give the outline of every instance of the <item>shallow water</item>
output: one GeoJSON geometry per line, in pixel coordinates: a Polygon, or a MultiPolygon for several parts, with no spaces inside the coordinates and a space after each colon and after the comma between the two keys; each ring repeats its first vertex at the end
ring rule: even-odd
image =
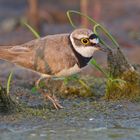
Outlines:
{"type": "Polygon", "coordinates": [[[47,130],[47,128],[43,128],[25,132],[13,132],[1,133],[0,136],[0,140],[12,140],[10,139],[19,140],[57,140],[95,140],[93,139],[98,140],[140,140],[140,128],[114,128],[98,127],[100,128],[95,128],[89,129],[85,128],[77,129],[69,129],[65,130],[61,129],[55,130],[47,130]]]}
{"type": "Polygon", "coordinates": [[[64,109],[56,111],[57,110],[51,110],[45,113],[48,118],[44,119],[43,120],[43,116],[39,117],[40,116],[30,116],[24,117],[22,116],[14,120],[12,115],[8,118],[0,118],[0,140],[58,140],[140,140],[140,103],[124,102],[107,102],[99,101],[97,104],[87,100],[80,103],[80,99],[76,100],[73,99],[66,102],[69,106],[64,109]]]}

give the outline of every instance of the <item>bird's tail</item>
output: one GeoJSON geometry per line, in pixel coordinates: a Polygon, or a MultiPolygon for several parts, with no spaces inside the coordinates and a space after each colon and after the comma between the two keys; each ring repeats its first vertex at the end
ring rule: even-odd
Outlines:
{"type": "Polygon", "coordinates": [[[17,64],[21,66],[23,66],[27,68],[32,68],[32,63],[30,61],[30,56],[33,56],[29,50],[28,48],[20,46],[20,45],[16,46],[0,46],[0,59],[9,61],[13,63],[17,64]]]}
{"type": "Polygon", "coordinates": [[[10,50],[11,49],[6,46],[5,47],[1,46],[0,49],[0,59],[11,61],[11,62],[14,61],[16,55],[10,50]]]}
{"type": "Polygon", "coordinates": [[[0,59],[2,59],[7,60],[12,62],[16,61],[19,56],[24,53],[25,53],[25,50],[23,51],[24,48],[22,46],[22,50],[20,46],[0,46],[0,59]]]}

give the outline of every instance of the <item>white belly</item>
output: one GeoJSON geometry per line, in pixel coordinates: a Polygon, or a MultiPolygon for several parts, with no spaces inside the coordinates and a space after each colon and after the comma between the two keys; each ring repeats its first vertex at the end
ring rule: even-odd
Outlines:
{"type": "Polygon", "coordinates": [[[75,74],[81,71],[81,70],[76,63],[74,66],[68,69],[64,69],[55,75],[58,76],[69,76],[73,74],[75,74]]]}

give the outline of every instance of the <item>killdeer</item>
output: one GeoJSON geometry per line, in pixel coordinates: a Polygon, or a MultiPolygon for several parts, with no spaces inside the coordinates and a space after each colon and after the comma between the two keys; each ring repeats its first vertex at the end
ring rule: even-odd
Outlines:
{"type": "MultiPolygon", "coordinates": [[[[43,38],[37,39],[26,43],[21,45],[2,47],[0,49],[0,59],[4,59],[14,63],[20,66],[22,66],[40,73],[41,74],[41,78],[54,76],[58,77],[59,76],[68,76],[79,72],[82,68],[86,66],[93,56],[94,52],[97,50],[102,50],[102,49],[99,45],[99,37],[90,30],[85,28],[79,28],[81,29],[76,29],[69,34],[63,34],[49,35],[43,38]]],[[[55,101],[55,99],[46,94],[48,98],[52,101],[55,107],[61,107],[59,103],[55,101]]]]}

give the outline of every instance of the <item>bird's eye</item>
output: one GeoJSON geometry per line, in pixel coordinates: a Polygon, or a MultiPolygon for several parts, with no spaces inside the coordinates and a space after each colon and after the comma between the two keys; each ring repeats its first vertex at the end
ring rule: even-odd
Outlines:
{"type": "Polygon", "coordinates": [[[90,43],[89,39],[87,38],[82,38],[81,41],[82,44],[87,45],[90,43]]]}

